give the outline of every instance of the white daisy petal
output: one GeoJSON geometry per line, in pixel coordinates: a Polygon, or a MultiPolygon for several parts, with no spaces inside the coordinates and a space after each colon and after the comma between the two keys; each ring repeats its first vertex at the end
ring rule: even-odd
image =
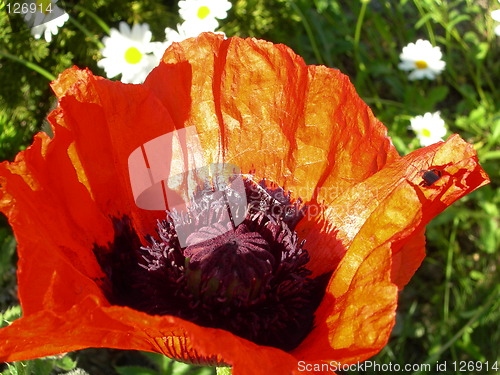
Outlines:
{"type": "Polygon", "coordinates": [[[139,24],[134,24],[131,29],[131,31],[130,36],[132,40],[140,42],[143,37],[148,38],[146,37],[148,36],[144,35],[147,30],[141,27],[143,26],[139,24]]]}
{"type": "Polygon", "coordinates": [[[495,10],[491,12],[491,16],[495,21],[500,22],[500,9],[496,9],[498,10],[495,10]]]}
{"type": "Polygon", "coordinates": [[[113,63],[113,59],[108,57],[109,58],[104,58],[97,62],[97,66],[105,70],[107,78],[111,78],[115,77],[120,74],[122,70],[120,65],[116,64],[113,63]]]}
{"type": "Polygon", "coordinates": [[[126,22],[122,21],[119,24],[119,32],[123,35],[127,35],[125,36],[130,37],[130,35],[131,31],[129,26],[126,22]]]}
{"type": "MultiPolygon", "coordinates": [[[[492,19],[497,22],[500,22],[500,9],[498,9],[493,11],[492,10],[491,15],[492,19]]],[[[500,25],[497,25],[494,30],[495,34],[498,36],[500,36],[500,25]]],[[[500,2],[500,0],[499,0],[499,4],[500,2]]]]}
{"type": "Polygon", "coordinates": [[[45,29],[44,34],[44,38],[47,42],[51,42],[52,38],[52,35],[50,29],[46,28],[48,29],[45,29]]]}
{"type": "Polygon", "coordinates": [[[414,68],[414,63],[409,61],[404,61],[397,65],[400,70],[413,70],[414,68]]]}
{"type": "Polygon", "coordinates": [[[203,32],[214,32],[219,26],[217,19],[207,19],[202,22],[194,20],[187,20],[182,24],[183,32],[190,37],[196,36],[203,32]]]}
{"type": "Polygon", "coordinates": [[[414,43],[410,43],[402,49],[402,53],[400,55],[401,63],[399,63],[398,68],[405,71],[411,71],[408,77],[410,80],[427,78],[429,79],[433,79],[443,71],[447,63],[441,60],[443,56],[439,46],[433,47],[429,41],[420,39],[414,43]]]}
{"type": "Polygon", "coordinates": [[[159,62],[162,58],[166,49],[170,46],[171,43],[167,41],[163,42],[152,42],[151,44],[152,49],[151,51],[156,57],[159,62]]]}
{"type": "Polygon", "coordinates": [[[177,30],[175,29],[169,28],[165,28],[165,37],[167,42],[177,42],[182,40],[188,37],[183,31],[180,24],[177,25],[177,30]]]}

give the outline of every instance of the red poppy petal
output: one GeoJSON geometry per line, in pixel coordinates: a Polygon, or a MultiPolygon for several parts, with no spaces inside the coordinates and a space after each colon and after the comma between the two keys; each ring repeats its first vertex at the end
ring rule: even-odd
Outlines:
{"type": "MultiPolygon", "coordinates": [[[[426,241],[425,234],[425,229],[422,229],[416,232],[398,251],[393,251],[392,260],[392,268],[391,279],[401,290],[409,282],[414,273],[420,266],[426,255],[425,248],[426,241]]],[[[398,249],[399,247],[396,242],[392,247],[394,249],[398,249]]]]}
{"type": "MultiPolygon", "coordinates": [[[[397,298],[395,285],[391,288],[394,282],[401,289],[420,265],[425,253],[422,233],[426,224],[437,214],[457,199],[488,182],[488,178],[477,162],[476,154],[472,147],[457,136],[452,136],[448,141],[419,150],[390,164],[369,179],[353,187],[328,205],[325,214],[328,230],[337,239],[332,247],[332,238],[312,230],[308,231],[307,243],[312,259],[312,268],[318,275],[329,270],[328,259],[338,265],[331,279],[326,295],[316,313],[317,326],[294,353],[305,358],[320,360],[330,359],[344,363],[351,363],[366,359],[380,350],[386,343],[393,324],[397,298]],[[442,178],[431,186],[422,186],[422,170],[437,167],[442,171],[442,178]],[[358,286],[354,274],[362,278],[362,286],[358,286]],[[372,255],[376,260],[367,262],[371,266],[363,266],[372,255]],[[396,262],[391,264],[391,253],[396,262]],[[381,255],[380,249],[388,249],[381,255]]],[[[313,220],[298,225],[310,225],[313,220]]],[[[319,228],[326,229],[315,223],[319,228]]]]}
{"type": "Polygon", "coordinates": [[[165,53],[162,64],[151,73],[145,83],[166,107],[177,113],[176,127],[195,126],[200,137],[206,163],[226,162],[236,164],[245,173],[255,170],[256,178],[267,178],[290,190],[304,200],[331,200],[346,188],[378,171],[385,163],[398,157],[397,153],[386,135],[387,131],[357,94],[348,77],[335,70],[320,66],[309,66],[288,47],[254,39],[231,38],[224,40],[222,36],[206,33],[197,38],[173,44],[165,53]]]}
{"type": "Polygon", "coordinates": [[[317,274],[332,270],[347,250],[359,245],[355,243],[370,243],[374,248],[384,243],[390,243],[394,254],[402,252],[395,267],[402,262],[411,267],[396,272],[401,288],[418,267],[425,251],[421,237],[421,232],[427,223],[435,216],[456,200],[490,181],[478,163],[474,148],[456,135],[443,142],[416,151],[389,164],[375,175],[345,191],[341,196],[330,202],[321,214],[309,220],[302,220],[296,229],[305,239],[311,256],[310,267],[317,274]],[[431,186],[422,186],[422,171],[435,167],[443,171],[441,179],[431,186]],[[419,239],[419,247],[406,245],[415,238],[419,239]]]}
{"type": "Polygon", "coordinates": [[[206,363],[207,358],[233,365],[233,375],[259,375],[291,373],[298,365],[294,357],[276,348],[262,347],[223,330],[204,328],[177,318],[166,316],[152,316],[124,307],[101,307],[96,299],[88,298],[61,315],[50,311],[42,311],[29,317],[23,317],[0,331],[0,361],[11,361],[32,358],[90,347],[101,347],[144,350],[161,353],[180,360],[193,361],[199,358],[202,363],[206,363]]]}
{"type": "Polygon", "coordinates": [[[346,364],[364,360],[377,353],[386,344],[395,321],[395,312],[397,305],[397,287],[390,281],[391,265],[391,252],[388,243],[373,249],[370,243],[365,243],[364,249],[357,251],[348,251],[334,274],[328,287],[326,295],[316,313],[316,326],[299,347],[292,352],[296,357],[312,362],[318,361],[327,362],[333,361],[346,364]]]}
{"type": "Polygon", "coordinates": [[[170,115],[149,90],[139,85],[127,85],[120,82],[111,82],[92,75],[88,70],[80,71],[74,68],[64,72],[51,86],[59,97],[59,107],[49,117],[56,134],[62,127],[70,131],[75,143],[75,147],[88,180],[88,184],[93,197],[101,211],[113,217],[129,216],[140,234],[144,235],[151,231],[160,213],[143,210],[136,205],[131,189],[128,162],[129,155],[136,149],[151,139],[174,130],[170,115]]]}
{"type": "Polygon", "coordinates": [[[79,180],[76,164],[78,163],[66,131],[60,131],[52,142],[44,133],[37,134],[33,145],[17,156],[14,163],[0,163],[0,210],[6,214],[13,228],[18,244],[19,262],[18,266],[19,296],[24,314],[29,315],[46,308],[56,309],[67,309],[87,294],[103,295],[92,280],[104,276],[90,249],[94,243],[105,242],[108,237],[110,223],[101,214],[91,199],[86,188],[79,180]]]}

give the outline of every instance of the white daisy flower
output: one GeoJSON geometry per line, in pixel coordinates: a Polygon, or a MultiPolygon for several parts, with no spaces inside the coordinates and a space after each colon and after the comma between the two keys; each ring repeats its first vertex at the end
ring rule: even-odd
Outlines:
{"type": "Polygon", "coordinates": [[[28,5],[25,7],[21,7],[25,21],[31,28],[32,35],[38,40],[44,34],[44,39],[49,43],[52,39],[52,35],[57,35],[59,27],[61,27],[69,20],[69,15],[63,10],[56,5],[58,0],[29,0],[25,2],[28,5]]]}
{"type": "Polygon", "coordinates": [[[446,129],[444,120],[440,117],[440,112],[436,112],[432,113],[428,112],[421,116],[416,116],[410,120],[411,124],[410,127],[415,133],[420,142],[421,146],[425,147],[435,143],[443,140],[442,138],[446,135],[447,129],[446,129]]]}
{"type": "Polygon", "coordinates": [[[446,64],[442,59],[442,54],[439,47],[433,47],[429,41],[420,39],[414,43],[410,43],[405,47],[404,47],[400,56],[402,61],[398,66],[400,70],[411,71],[408,78],[411,80],[428,78],[429,79],[434,79],[436,75],[439,75],[444,68],[446,64]]]}
{"type": "MultiPolygon", "coordinates": [[[[499,9],[492,11],[491,16],[495,21],[500,22],[500,9],[499,9]]],[[[500,25],[497,25],[494,31],[497,36],[500,36],[500,25]]]]}
{"type": "Polygon", "coordinates": [[[199,28],[204,29],[203,31],[213,31],[218,27],[218,23],[216,19],[225,19],[227,16],[227,12],[232,6],[231,2],[224,0],[182,0],[178,2],[179,8],[179,13],[182,19],[188,22],[199,24],[199,28]]]}
{"type": "Polygon", "coordinates": [[[159,59],[154,53],[156,44],[151,42],[152,35],[148,24],[134,24],[131,30],[129,25],[122,21],[119,25],[119,30],[112,28],[110,31],[110,36],[103,38],[104,47],[101,51],[103,59],[99,60],[97,65],[105,70],[107,77],[112,78],[122,73],[121,81],[125,83],[142,83],[153,68],[159,64],[159,59]]]}

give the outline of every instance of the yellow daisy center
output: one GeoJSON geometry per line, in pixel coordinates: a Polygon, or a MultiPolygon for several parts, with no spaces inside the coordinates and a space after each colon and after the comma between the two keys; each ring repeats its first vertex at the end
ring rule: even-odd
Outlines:
{"type": "Polygon", "coordinates": [[[424,69],[428,67],[428,65],[425,61],[421,60],[419,60],[415,62],[416,67],[419,69],[424,69]]]}
{"type": "Polygon", "coordinates": [[[210,9],[206,6],[202,6],[198,8],[197,16],[199,19],[203,19],[207,17],[210,13],[210,9]]]}
{"type": "Polygon", "coordinates": [[[140,62],[143,54],[135,47],[129,47],[125,52],[125,53],[124,57],[126,62],[130,64],[136,64],[140,62]]]}
{"type": "Polygon", "coordinates": [[[51,12],[52,10],[51,0],[36,0],[37,10],[41,10],[44,14],[47,14],[51,12]]]}
{"type": "Polygon", "coordinates": [[[431,133],[429,129],[422,129],[422,132],[421,132],[424,137],[430,137],[431,135],[431,133]]]}

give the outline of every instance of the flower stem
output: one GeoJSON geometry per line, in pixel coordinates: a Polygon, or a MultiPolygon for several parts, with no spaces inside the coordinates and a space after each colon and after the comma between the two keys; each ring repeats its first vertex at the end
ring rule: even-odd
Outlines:
{"type": "MultiPolygon", "coordinates": [[[[398,108],[404,109],[406,104],[392,100],[380,98],[373,96],[375,97],[363,97],[363,100],[368,104],[379,104],[388,106],[392,106],[398,108]]],[[[408,119],[412,118],[408,115],[408,119]]]]}
{"type": "Polygon", "coordinates": [[[307,34],[314,52],[315,57],[318,63],[319,64],[323,65],[325,64],[322,56],[320,52],[313,32],[305,16],[305,15],[297,4],[292,0],[290,3],[295,11],[298,13],[304,26],[304,28],[307,34]]]}
{"type": "Polygon", "coordinates": [[[74,8],[86,14],[92,18],[104,31],[105,33],[109,35],[110,31],[109,27],[101,18],[91,11],[79,5],[75,5],[74,8]]]}
{"type": "Polygon", "coordinates": [[[93,34],[84,26],[73,17],[70,17],[69,19],[71,23],[72,23],[81,31],[101,49],[104,48],[104,44],[100,41],[97,38],[94,34],[93,34]]]}
{"type": "Polygon", "coordinates": [[[369,1],[365,0],[361,2],[361,7],[356,24],[354,36],[354,40],[353,44],[355,57],[358,69],[365,72],[366,68],[360,58],[359,49],[359,45],[361,30],[367,6],[369,1]]]}
{"type": "Polygon", "coordinates": [[[216,374],[219,375],[230,375],[232,374],[231,367],[216,367],[216,374]]]}
{"type": "Polygon", "coordinates": [[[451,279],[453,267],[453,256],[457,231],[459,220],[455,217],[453,224],[453,228],[450,236],[450,240],[448,246],[448,251],[446,264],[445,279],[445,287],[443,311],[443,320],[448,321],[449,317],[450,295],[451,290],[452,286],[451,279]]]}
{"type": "Polygon", "coordinates": [[[57,78],[48,71],[38,65],[13,55],[5,51],[0,51],[0,56],[5,57],[9,59],[19,63],[32,70],[40,74],[45,77],[49,80],[52,81],[56,79],[57,78]]]}
{"type": "MultiPolygon", "coordinates": [[[[435,35],[430,22],[429,19],[425,19],[424,22],[426,28],[429,35],[429,39],[432,44],[432,45],[436,45],[436,40],[435,35]]],[[[422,5],[419,0],[414,0],[414,3],[417,9],[422,17],[421,22],[426,16],[426,15],[422,5]]]]}

